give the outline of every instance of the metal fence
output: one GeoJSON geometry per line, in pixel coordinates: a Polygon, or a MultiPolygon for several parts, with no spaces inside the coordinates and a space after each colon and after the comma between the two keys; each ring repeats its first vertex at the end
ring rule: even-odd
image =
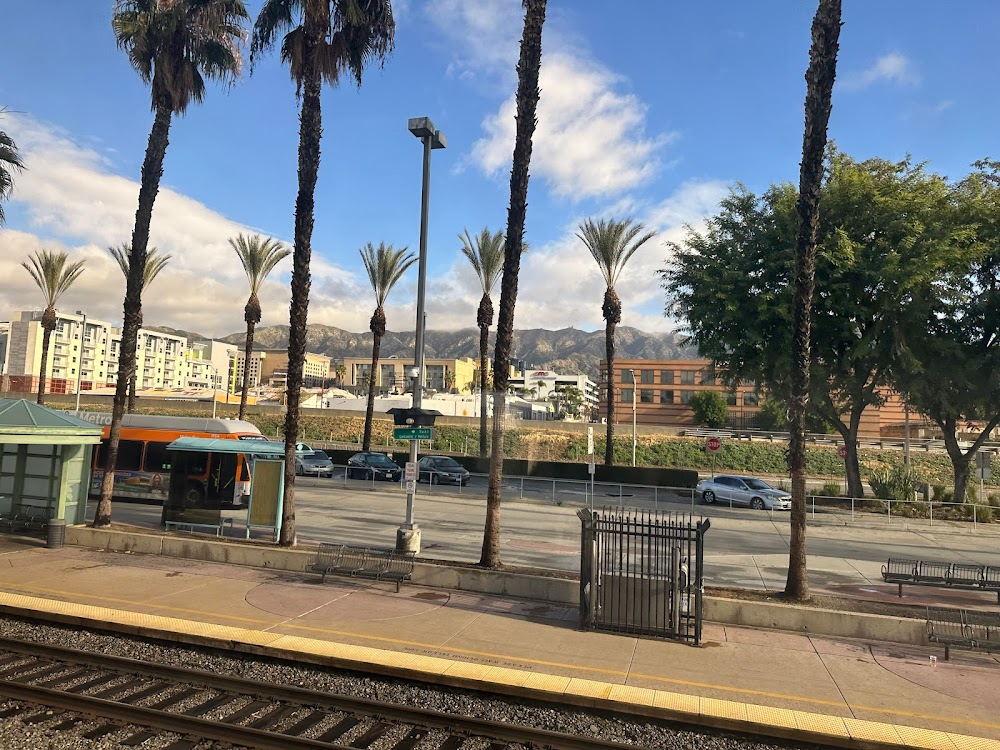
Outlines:
{"type": "Polygon", "coordinates": [[[580,620],[582,627],[673,638],[699,644],[702,638],[704,537],[711,521],[678,514],[647,512],[619,508],[600,511],[580,510],[581,530],[580,620]]]}

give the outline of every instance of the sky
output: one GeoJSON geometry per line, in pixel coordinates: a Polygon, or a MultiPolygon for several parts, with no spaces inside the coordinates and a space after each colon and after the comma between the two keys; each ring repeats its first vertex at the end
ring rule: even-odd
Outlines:
{"type": "MultiPolygon", "coordinates": [[[[544,29],[540,100],[531,167],[525,239],[514,327],[602,329],[603,279],[576,232],[585,218],[633,218],[657,233],[629,262],[616,286],[623,303],[622,324],[648,331],[674,331],[657,273],[689,226],[698,227],[736,182],[761,192],[774,182],[797,182],[813,3],[802,0],[681,2],[658,0],[550,0],[544,29]]],[[[309,321],[364,332],[376,303],[358,252],[367,242],[419,248],[422,145],[406,129],[408,117],[428,116],[447,139],[447,149],[433,151],[428,242],[427,323],[429,329],[473,328],[482,288],[460,249],[459,232],[506,228],[514,121],[515,68],[523,17],[518,0],[394,0],[395,48],[383,67],[369,68],[359,89],[351,80],[324,90],[322,158],[317,189],[309,321]]],[[[15,139],[28,169],[16,179],[0,238],[0,320],[42,304],[41,295],[20,263],[36,248],[65,250],[86,269],[58,308],[120,323],[125,281],[106,248],[131,240],[141,166],[152,120],[149,93],[113,40],[110,1],[65,0],[25,3],[0,0],[0,109],[0,128],[15,139]]],[[[220,336],[244,330],[243,307],[250,290],[228,238],[253,231],[292,244],[299,108],[287,70],[274,52],[262,58],[230,89],[210,83],[205,102],[174,118],[151,229],[151,242],[172,259],[144,296],[144,322],[220,336]]],[[[943,5],[938,0],[845,0],[830,136],[851,157],[926,160],[930,169],[957,178],[978,158],[999,156],[997,145],[1000,7],[994,0],[973,0],[943,5]]],[[[290,257],[277,267],[262,289],[263,326],[288,323],[290,257]]],[[[414,329],[417,266],[393,288],[385,308],[389,330],[414,329]]],[[[262,0],[246,0],[253,18],[262,0]]]]}

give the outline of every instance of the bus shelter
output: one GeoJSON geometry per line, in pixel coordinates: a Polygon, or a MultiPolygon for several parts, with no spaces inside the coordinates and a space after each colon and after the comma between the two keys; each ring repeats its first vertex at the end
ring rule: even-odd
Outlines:
{"type": "Polygon", "coordinates": [[[0,403],[0,513],[16,512],[20,509],[35,509],[51,519],[62,519],[68,524],[86,523],[87,498],[94,446],[101,441],[101,428],[71,415],[26,400],[1,398],[0,403]]]}
{"type": "Polygon", "coordinates": [[[250,499],[247,506],[246,537],[250,538],[251,528],[271,530],[276,541],[280,533],[283,499],[284,443],[259,440],[237,440],[210,438],[181,437],[168,444],[165,449],[171,452],[170,476],[167,497],[164,502],[161,521],[167,528],[214,529],[219,536],[223,533],[222,496],[190,492],[188,479],[191,467],[204,463],[206,454],[229,456],[245,455],[250,464],[250,499]]]}

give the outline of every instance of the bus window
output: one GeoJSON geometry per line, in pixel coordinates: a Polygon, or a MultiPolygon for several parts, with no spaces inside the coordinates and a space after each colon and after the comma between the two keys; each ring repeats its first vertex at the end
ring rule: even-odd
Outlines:
{"type": "Polygon", "coordinates": [[[187,465],[189,476],[193,476],[204,477],[207,473],[211,454],[207,453],[192,452],[188,454],[187,465]]]}
{"type": "Polygon", "coordinates": [[[250,481],[248,462],[245,456],[241,454],[239,462],[238,475],[237,481],[242,482],[250,481]]]}
{"type": "Polygon", "coordinates": [[[148,472],[166,472],[170,470],[171,466],[171,458],[170,451],[165,450],[167,443],[155,442],[150,442],[146,444],[146,451],[144,463],[144,470],[148,472]]]}
{"type": "Polygon", "coordinates": [[[115,469],[123,471],[136,471],[140,470],[143,446],[143,441],[123,440],[119,444],[119,449],[115,469]]]}

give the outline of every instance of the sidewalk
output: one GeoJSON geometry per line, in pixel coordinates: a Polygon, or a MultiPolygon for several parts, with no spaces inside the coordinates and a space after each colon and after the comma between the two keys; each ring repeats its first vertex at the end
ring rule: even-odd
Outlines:
{"type": "Polygon", "coordinates": [[[588,705],[599,705],[750,731],[762,724],[793,738],[832,736],[868,741],[878,747],[985,748],[1000,750],[1000,657],[957,652],[945,663],[940,649],[893,646],[706,624],[701,649],[674,642],[578,630],[576,608],[537,602],[404,585],[397,595],[391,585],[367,584],[335,578],[320,586],[319,577],[176,559],[108,553],[77,548],[48,549],[5,542],[0,547],[0,612],[44,611],[75,621],[92,621],[125,630],[190,642],[231,643],[292,658],[381,672],[588,705]]]}

